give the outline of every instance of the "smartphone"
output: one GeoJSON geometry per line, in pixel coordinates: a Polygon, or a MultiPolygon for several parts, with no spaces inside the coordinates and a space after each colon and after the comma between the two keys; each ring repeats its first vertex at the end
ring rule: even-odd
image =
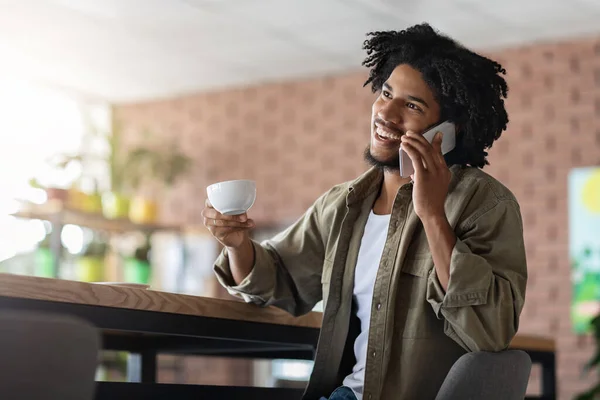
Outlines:
{"type": "MultiPolygon", "coordinates": [[[[456,129],[454,124],[448,121],[445,121],[431,128],[422,135],[431,143],[434,137],[437,132],[442,132],[443,136],[442,144],[441,148],[443,156],[444,155],[454,149],[456,144],[456,129]]],[[[414,173],[414,169],[412,161],[406,152],[401,148],[399,151],[400,171],[400,175],[405,178],[408,177],[414,173]]]]}

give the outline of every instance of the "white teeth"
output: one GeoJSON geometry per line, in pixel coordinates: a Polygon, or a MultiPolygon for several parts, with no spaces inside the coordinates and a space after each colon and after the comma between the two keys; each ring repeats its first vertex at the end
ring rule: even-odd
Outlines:
{"type": "Polygon", "coordinates": [[[400,136],[383,131],[382,129],[378,127],[376,130],[376,133],[380,136],[387,139],[394,140],[400,140],[400,136]]]}

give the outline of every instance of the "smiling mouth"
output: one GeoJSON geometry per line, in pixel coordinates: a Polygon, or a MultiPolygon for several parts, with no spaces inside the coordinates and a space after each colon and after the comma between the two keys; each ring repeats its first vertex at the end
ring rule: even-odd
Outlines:
{"type": "Polygon", "coordinates": [[[384,126],[376,123],[376,128],[375,133],[380,140],[385,141],[391,142],[396,141],[400,141],[401,139],[402,134],[384,126]]]}

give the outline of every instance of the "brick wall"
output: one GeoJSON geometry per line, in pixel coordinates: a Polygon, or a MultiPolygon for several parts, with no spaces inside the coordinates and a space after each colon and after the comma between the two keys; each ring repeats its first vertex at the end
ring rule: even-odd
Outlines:
{"type": "MultiPolygon", "coordinates": [[[[275,223],[295,219],[323,192],[336,183],[351,179],[366,169],[361,157],[369,136],[370,107],[374,98],[367,88],[361,88],[366,75],[362,72],[305,81],[280,83],[118,107],[115,115],[125,122],[129,140],[133,140],[139,128],[148,127],[163,135],[176,138],[196,161],[193,177],[168,193],[162,217],[171,221],[200,223],[206,185],[221,180],[247,178],[257,180],[258,198],[251,214],[260,223],[275,223]]],[[[569,314],[571,288],[569,280],[567,200],[567,173],[573,167],[600,164],[600,37],[567,42],[535,45],[497,52],[491,55],[506,66],[510,88],[507,104],[511,121],[508,130],[490,152],[491,167],[485,169],[511,188],[522,205],[530,275],[526,304],[521,321],[521,332],[548,335],[556,338],[558,346],[558,367],[560,399],[569,399],[592,382],[579,377],[582,365],[593,353],[591,339],[572,335],[569,314]]]]}
{"type": "Polygon", "coordinates": [[[520,202],[524,219],[529,272],[527,300],[521,319],[521,331],[555,336],[558,347],[558,369],[560,399],[569,399],[576,393],[589,385],[591,381],[581,379],[581,365],[592,356],[594,348],[590,338],[573,336],[569,317],[571,293],[568,245],[567,176],[570,168],[600,164],[600,40],[595,39],[520,48],[497,54],[510,72],[511,95],[508,104],[511,121],[508,133],[491,151],[491,167],[489,171],[513,190],[520,202]]]}

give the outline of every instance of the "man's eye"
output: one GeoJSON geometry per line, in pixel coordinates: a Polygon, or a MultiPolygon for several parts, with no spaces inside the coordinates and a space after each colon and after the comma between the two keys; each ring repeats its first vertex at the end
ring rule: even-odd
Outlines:
{"type": "Polygon", "coordinates": [[[407,107],[418,111],[422,111],[420,107],[419,107],[413,103],[407,103],[407,107]]]}
{"type": "Polygon", "coordinates": [[[383,96],[387,98],[391,98],[392,97],[390,92],[385,90],[383,91],[382,92],[383,96]]]}

